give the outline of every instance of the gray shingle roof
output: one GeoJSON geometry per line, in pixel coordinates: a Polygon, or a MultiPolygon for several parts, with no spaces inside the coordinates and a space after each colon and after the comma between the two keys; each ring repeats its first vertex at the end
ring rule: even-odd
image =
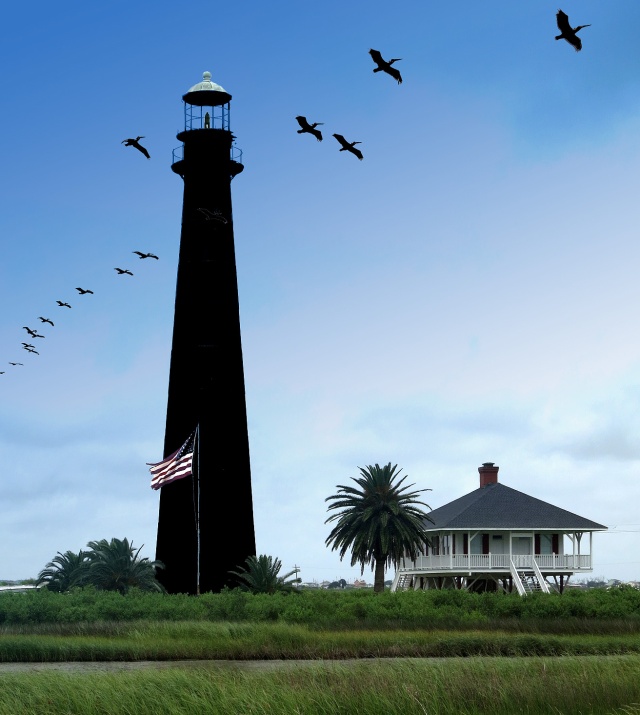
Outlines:
{"type": "Polygon", "coordinates": [[[530,496],[499,483],[487,485],[430,512],[429,516],[436,524],[427,523],[427,529],[437,531],[448,529],[529,529],[550,529],[583,531],[606,530],[605,526],[530,496]]]}

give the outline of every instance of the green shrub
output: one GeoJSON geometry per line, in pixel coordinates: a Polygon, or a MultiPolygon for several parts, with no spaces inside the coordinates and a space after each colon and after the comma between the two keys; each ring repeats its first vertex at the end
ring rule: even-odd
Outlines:
{"type": "Polygon", "coordinates": [[[0,593],[0,624],[4,627],[23,624],[69,624],[87,622],[130,622],[140,620],[171,621],[252,622],[277,622],[305,625],[317,628],[349,628],[458,629],[463,630],[501,627],[510,631],[565,632],[640,632],[640,592],[635,589],[569,591],[564,594],[533,594],[523,598],[513,594],[485,593],[479,594],[462,591],[411,591],[396,593],[388,591],[379,594],[362,590],[301,590],[297,593],[253,594],[236,589],[226,589],[219,593],[207,593],[197,596],[182,594],[169,595],[132,589],[124,596],[118,593],[86,588],[58,594],[44,589],[20,593],[0,593]]]}

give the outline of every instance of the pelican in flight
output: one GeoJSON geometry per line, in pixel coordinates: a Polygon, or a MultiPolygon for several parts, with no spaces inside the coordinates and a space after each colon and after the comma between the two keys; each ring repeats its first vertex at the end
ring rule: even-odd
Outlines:
{"type": "Polygon", "coordinates": [[[321,122],[315,122],[311,124],[307,121],[306,117],[300,115],[295,117],[301,129],[297,130],[297,133],[309,133],[313,135],[318,141],[322,141],[323,137],[321,131],[316,129],[316,127],[325,124],[321,122]]]}
{"type": "Polygon", "coordinates": [[[89,293],[89,294],[93,294],[93,291],[89,289],[84,289],[80,287],[77,287],[76,290],[78,290],[81,295],[89,293]]]}
{"type": "Polygon", "coordinates": [[[555,36],[555,40],[565,39],[570,44],[579,52],[582,48],[582,44],[581,39],[577,36],[577,32],[585,27],[591,26],[590,24],[586,25],[580,25],[574,28],[570,26],[568,15],[559,9],[556,15],[558,28],[562,34],[555,36]]]}
{"type": "Polygon", "coordinates": [[[134,251],[133,253],[139,255],[140,259],[151,258],[158,259],[158,256],[152,253],[143,253],[139,251],[134,251]]]}
{"type": "Polygon", "coordinates": [[[22,342],[23,347],[26,348],[33,348],[36,347],[32,345],[25,342],[22,342]]]}
{"type": "Polygon", "coordinates": [[[57,302],[58,306],[64,307],[71,308],[71,305],[65,302],[59,300],[55,301],[57,302]]]}
{"type": "Polygon", "coordinates": [[[36,337],[37,333],[33,330],[26,326],[23,326],[24,329],[28,332],[31,337],[36,337]]]}
{"type": "Polygon", "coordinates": [[[44,323],[48,323],[52,326],[54,326],[54,324],[50,319],[39,316],[39,319],[44,323]]]}
{"type": "Polygon", "coordinates": [[[333,135],[341,145],[340,151],[348,151],[352,153],[357,156],[359,160],[363,160],[363,155],[361,151],[355,148],[356,144],[362,143],[358,141],[351,142],[347,142],[343,135],[334,133],[333,135]]]}
{"type": "Polygon", "coordinates": [[[215,220],[221,223],[226,224],[228,223],[227,219],[223,216],[220,210],[216,209],[212,211],[208,209],[204,208],[198,208],[197,211],[201,212],[207,221],[211,220],[215,220]]]}
{"type": "Polygon", "coordinates": [[[39,356],[39,352],[32,348],[28,347],[24,348],[24,349],[31,353],[38,354],[39,356]]]}
{"type": "Polygon", "coordinates": [[[133,276],[133,273],[130,271],[131,270],[118,268],[117,267],[113,269],[118,272],[119,275],[125,274],[133,276]]]}
{"type": "Polygon", "coordinates": [[[400,73],[396,68],[392,67],[392,64],[399,61],[403,58],[395,58],[388,61],[384,60],[381,54],[378,50],[370,49],[369,53],[377,67],[373,69],[374,74],[381,71],[388,74],[396,80],[398,84],[402,84],[402,78],[400,73]]]}
{"type": "Polygon", "coordinates": [[[23,366],[23,363],[17,362],[9,362],[10,365],[15,366],[23,366]]]}
{"type": "Polygon", "coordinates": [[[139,144],[139,140],[146,137],[142,136],[137,136],[135,139],[131,138],[126,139],[121,142],[127,146],[132,146],[139,150],[143,154],[145,155],[147,159],[150,159],[150,155],[146,148],[139,144]]]}

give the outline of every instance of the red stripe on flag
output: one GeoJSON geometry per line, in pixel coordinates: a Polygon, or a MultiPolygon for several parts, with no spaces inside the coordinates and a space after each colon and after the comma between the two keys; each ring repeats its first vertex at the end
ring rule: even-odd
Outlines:
{"type": "Polygon", "coordinates": [[[192,469],[194,442],[191,435],[190,437],[181,448],[158,463],[148,463],[150,473],[152,473],[151,488],[156,490],[163,486],[179,479],[187,477],[192,474],[192,469]]]}

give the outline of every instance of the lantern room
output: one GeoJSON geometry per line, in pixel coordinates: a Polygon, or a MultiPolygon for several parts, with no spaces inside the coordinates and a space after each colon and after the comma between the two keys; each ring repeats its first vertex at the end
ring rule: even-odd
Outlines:
{"type": "Polygon", "coordinates": [[[203,72],[203,80],[192,87],[183,95],[185,118],[185,131],[200,129],[221,129],[229,131],[230,101],[232,97],[219,85],[211,81],[211,72],[203,72]]]}
{"type": "Polygon", "coordinates": [[[211,80],[211,72],[205,71],[202,81],[191,87],[182,97],[184,105],[184,130],[178,133],[177,138],[184,143],[173,151],[172,170],[183,177],[188,167],[185,154],[185,143],[193,144],[192,156],[197,146],[199,154],[204,149],[207,155],[208,149],[218,146],[229,145],[229,173],[232,178],[243,170],[242,151],[234,145],[235,138],[230,130],[230,101],[232,97],[222,87],[211,80]]]}

